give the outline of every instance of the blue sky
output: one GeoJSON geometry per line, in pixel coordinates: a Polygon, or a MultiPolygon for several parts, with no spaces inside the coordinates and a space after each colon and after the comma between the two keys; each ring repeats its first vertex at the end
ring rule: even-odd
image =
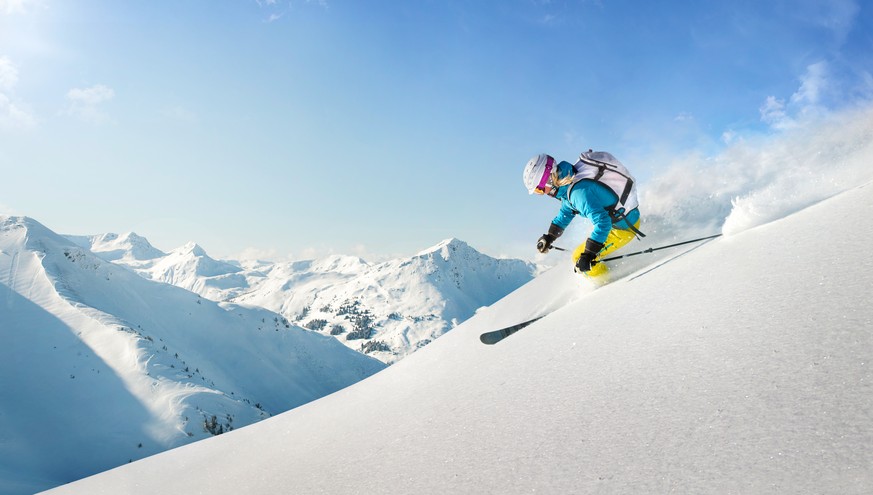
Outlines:
{"type": "Polygon", "coordinates": [[[521,183],[521,169],[530,156],[544,151],[566,160],[589,148],[610,150],[635,172],[642,186],[670,164],[671,157],[693,153],[713,156],[741,137],[779,132],[812,115],[870,103],[873,92],[873,6],[858,0],[731,1],[578,1],[542,0],[464,1],[240,0],[171,2],[0,0],[0,212],[31,216],[58,232],[76,234],[135,231],[166,251],[193,239],[215,257],[254,255],[275,259],[309,257],[330,253],[359,254],[368,259],[412,254],[447,237],[457,237],[492,255],[527,256],[554,213],[556,203],[528,196],[521,183]]]}

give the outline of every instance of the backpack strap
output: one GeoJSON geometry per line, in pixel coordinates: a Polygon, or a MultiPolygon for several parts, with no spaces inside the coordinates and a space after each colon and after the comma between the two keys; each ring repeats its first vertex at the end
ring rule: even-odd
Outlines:
{"type": "Polygon", "coordinates": [[[619,222],[623,222],[628,228],[624,230],[629,230],[634,233],[637,238],[640,239],[647,236],[638,229],[627,220],[627,214],[623,207],[617,210],[613,207],[607,209],[608,212],[613,221],[613,225],[617,225],[619,222]]]}

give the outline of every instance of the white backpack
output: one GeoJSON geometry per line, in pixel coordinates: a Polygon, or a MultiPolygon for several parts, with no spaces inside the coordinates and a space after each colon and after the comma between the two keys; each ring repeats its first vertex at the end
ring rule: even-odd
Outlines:
{"type": "Polygon", "coordinates": [[[627,213],[639,206],[635,184],[635,180],[625,166],[615,157],[607,152],[589,150],[581,154],[578,162],[573,166],[576,173],[567,196],[575,185],[582,180],[594,180],[606,186],[616,194],[617,202],[614,208],[616,214],[622,215],[627,213]]]}

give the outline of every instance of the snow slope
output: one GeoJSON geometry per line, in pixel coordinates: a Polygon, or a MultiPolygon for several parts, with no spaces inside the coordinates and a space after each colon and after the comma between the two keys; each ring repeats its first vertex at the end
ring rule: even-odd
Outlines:
{"type": "Polygon", "coordinates": [[[475,316],[419,352],[358,384],[279,416],[52,490],[50,494],[425,493],[873,493],[873,307],[869,293],[873,273],[868,250],[873,228],[865,219],[873,215],[873,185],[867,183],[779,220],[660,258],[633,258],[630,275],[594,291],[561,264],[475,316]],[[554,310],[551,314],[493,347],[479,344],[479,333],[554,310]],[[838,239],[838,253],[826,248],[838,239]]]}
{"type": "Polygon", "coordinates": [[[30,493],[76,479],[226,430],[252,423],[336,391],[384,368],[382,363],[349,350],[333,340],[291,325],[277,313],[231,305],[220,305],[180,288],[143,279],[126,269],[106,262],[28,217],[0,217],[0,464],[0,493],[30,493]]]}

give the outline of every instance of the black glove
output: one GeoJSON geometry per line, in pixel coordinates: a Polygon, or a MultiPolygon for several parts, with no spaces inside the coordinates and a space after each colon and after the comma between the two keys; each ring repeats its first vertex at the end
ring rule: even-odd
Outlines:
{"type": "Polygon", "coordinates": [[[551,247],[552,243],[559,237],[561,236],[564,230],[556,225],[552,223],[550,225],[548,233],[541,236],[537,243],[536,247],[539,252],[543,253],[547,253],[551,247]]]}
{"type": "Polygon", "coordinates": [[[576,273],[586,273],[597,263],[595,259],[605,244],[593,240],[589,238],[586,242],[584,251],[576,262],[575,269],[576,273]]]}

